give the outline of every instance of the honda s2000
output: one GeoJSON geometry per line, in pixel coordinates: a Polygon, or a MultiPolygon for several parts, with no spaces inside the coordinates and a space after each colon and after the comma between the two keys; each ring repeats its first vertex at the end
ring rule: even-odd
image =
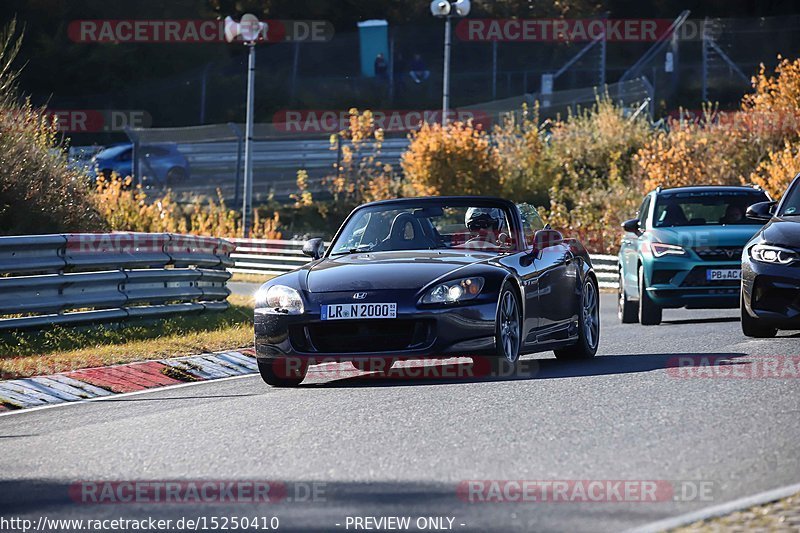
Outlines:
{"type": "Polygon", "coordinates": [[[326,251],[322,239],[311,239],[303,248],[314,260],[301,268],[266,282],[256,294],[255,341],[259,368],[264,381],[275,386],[297,386],[304,378],[309,364],[323,360],[352,361],[357,368],[369,370],[375,361],[389,362],[422,357],[488,356],[499,365],[513,366],[521,354],[553,350],[559,359],[592,358],[597,351],[599,336],[599,298],[597,282],[588,254],[580,243],[544,226],[534,208],[497,198],[475,197],[435,197],[391,200],[361,205],[349,215],[326,251]]]}

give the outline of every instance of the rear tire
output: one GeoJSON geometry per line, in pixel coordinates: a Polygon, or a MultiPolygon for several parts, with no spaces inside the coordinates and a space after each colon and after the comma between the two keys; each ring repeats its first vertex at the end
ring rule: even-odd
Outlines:
{"type": "Polygon", "coordinates": [[[282,358],[278,359],[258,359],[257,361],[260,375],[263,381],[269,385],[276,387],[296,387],[302,382],[306,375],[308,368],[308,364],[304,361],[294,358],[282,358]]]}
{"type": "Polygon", "coordinates": [[[173,167],[167,172],[165,182],[167,186],[173,186],[182,183],[186,179],[187,175],[185,169],[180,167],[173,167]]]}
{"type": "Polygon", "coordinates": [[[659,325],[662,320],[662,308],[653,302],[647,292],[645,283],[643,266],[640,265],[638,270],[639,300],[639,322],[643,325],[659,325]]]}
{"type": "Polygon", "coordinates": [[[589,359],[595,357],[599,343],[600,326],[599,313],[599,292],[597,284],[593,278],[589,277],[585,282],[580,301],[580,311],[578,325],[579,331],[578,340],[575,344],[554,351],[556,358],[564,360],[589,359]]]}
{"type": "Polygon", "coordinates": [[[741,324],[743,335],[754,338],[774,338],[777,334],[778,329],[763,325],[759,319],[751,316],[747,311],[744,302],[744,297],[742,294],[740,298],[741,324]]]}
{"type": "Polygon", "coordinates": [[[622,324],[631,324],[639,322],[638,311],[638,307],[632,302],[628,300],[624,287],[624,278],[622,269],[620,269],[619,276],[618,299],[618,316],[622,324]]]}

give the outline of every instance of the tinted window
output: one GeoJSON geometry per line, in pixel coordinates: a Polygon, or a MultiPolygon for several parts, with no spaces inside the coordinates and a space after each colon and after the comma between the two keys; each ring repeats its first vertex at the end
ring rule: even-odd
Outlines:
{"type": "Polygon", "coordinates": [[[648,195],[644,200],[639,210],[638,217],[639,221],[639,225],[642,230],[644,230],[646,226],[646,222],[649,211],[650,202],[652,197],[648,195]]]}
{"type": "Polygon", "coordinates": [[[169,150],[159,147],[146,147],[144,150],[145,154],[150,157],[161,157],[169,155],[169,150]]]}
{"type": "Polygon", "coordinates": [[[794,184],[787,193],[786,197],[783,202],[782,209],[780,215],[784,215],[795,216],[800,215],[800,180],[796,180],[794,184]]]}
{"type": "Polygon", "coordinates": [[[653,222],[653,227],[694,226],[725,225],[760,225],[760,223],[746,218],[745,215],[748,205],[769,200],[765,193],[756,191],[709,191],[705,192],[681,192],[662,195],[657,198],[653,222]]]}

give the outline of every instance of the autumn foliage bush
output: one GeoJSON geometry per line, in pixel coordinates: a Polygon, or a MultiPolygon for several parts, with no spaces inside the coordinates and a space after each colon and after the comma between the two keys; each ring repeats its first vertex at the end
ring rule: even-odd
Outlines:
{"type": "Polygon", "coordinates": [[[21,44],[21,38],[16,36],[15,25],[13,21],[0,32],[0,234],[30,234],[73,231],[101,231],[107,227],[91,200],[91,191],[86,177],[68,166],[55,120],[43,109],[35,108],[26,100],[20,100],[16,84],[17,74],[12,65],[21,44]]]}
{"type": "Polygon", "coordinates": [[[787,140],[782,148],[769,152],[767,158],[760,163],[750,176],[752,182],[760,186],[775,199],[780,198],[794,176],[800,173],[800,143],[787,140]]]}
{"type": "Polygon", "coordinates": [[[548,192],[553,183],[553,173],[548,171],[543,161],[547,152],[546,131],[539,120],[538,105],[530,108],[525,104],[520,112],[511,114],[505,117],[500,124],[495,126],[492,132],[492,141],[496,149],[502,195],[516,200],[534,205],[544,205],[548,200],[548,192]]]}
{"type": "Polygon", "coordinates": [[[741,185],[759,160],[758,148],[747,142],[746,136],[731,133],[727,127],[710,122],[682,121],[676,119],[668,121],[668,130],[658,131],[648,144],[640,149],[634,158],[636,168],[633,178],[641,193],[660,187],[676,187],[696,184],[719,185],[741,185]]]}
{"type": "MultiPolygon", "coordinates": [[[[113,174],[110,180],[99,178],[93,199],[102,217],[112,231],[167,232],[184,233],[227,238],[242,237],[241,217],[239,212],[229,209],[220,194],[217,201],[210,199],[203,201],[197,199],[188,205],[178,204],[169,190],[161,195],[149,197],[147,192],[139,186],[132,186],[131,177],[121,178],[113,174]]],[[[281,239],[280,220],[277,214],[263,219],[256,210],[251,229],[251,237],[281,239]]]]}
{"type": "Polygon", "coordinates": [[[409,149],[402,155],[401,164],[406,180],[416,195],[501,195],[500,161],[496,147],[492,146],[489,136],[486,132],[468,122],[454,122],[446,125],[423,123],[420,129],[411,134],[409,149]]]}
{"type": "Polygon", "coordinates": [[[549,205],[544,218],[555,228],[580,239],[593,252],[611,252],[618,244],[619,224],[628,217],[640,200],[640,196],[629,182],[634,156],[652,134],[650,126],[643,114],[626,116],[625,110],[604,95],[598,97],[594,105],[551,124],[551,137],[543,163],[553,178],[553,184],[549,192],[549,205]]]}

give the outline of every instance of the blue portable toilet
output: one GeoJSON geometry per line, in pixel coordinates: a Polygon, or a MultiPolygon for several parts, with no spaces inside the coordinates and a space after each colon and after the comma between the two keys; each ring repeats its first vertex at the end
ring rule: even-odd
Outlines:
{"type": "Polygon", "coordinates": [[[380,52],[389,63],[388,48],[388,22],[385,20],[368,20],[366,21],[358,22],[360,45],[360,58],[362,75],[368,77],[375,77],[374,64],[376,57],[380,52]]]}

